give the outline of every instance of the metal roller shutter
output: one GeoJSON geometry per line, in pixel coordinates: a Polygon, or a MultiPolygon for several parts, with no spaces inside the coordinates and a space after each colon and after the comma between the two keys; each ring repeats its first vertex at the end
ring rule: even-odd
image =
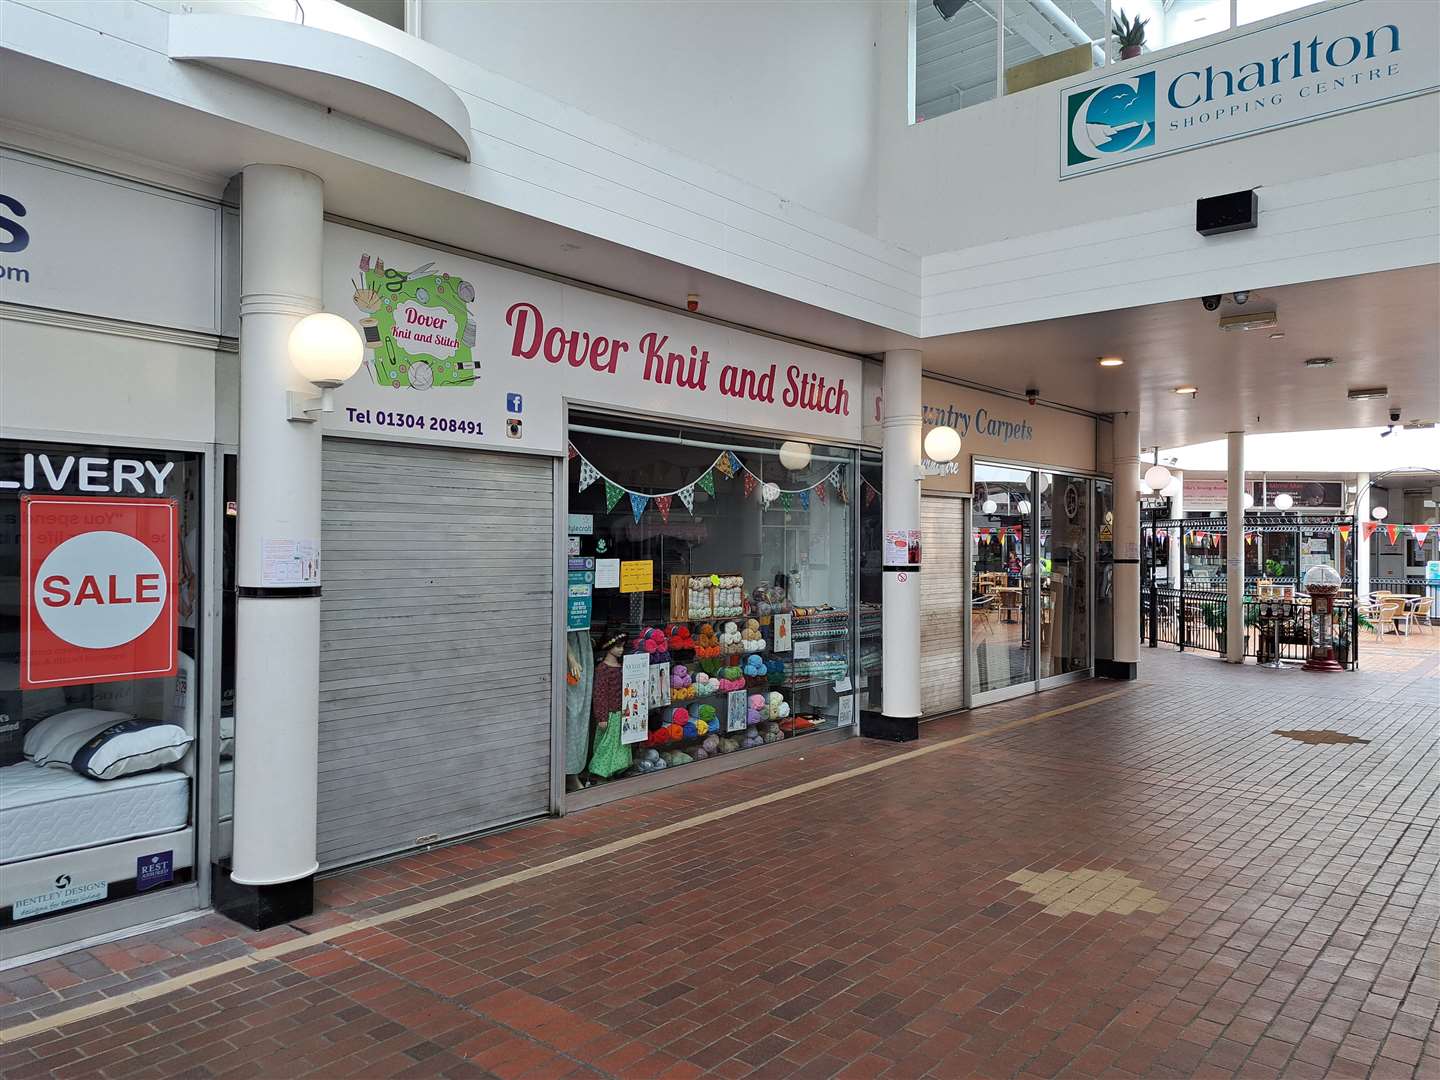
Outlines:
{"type": "Polygon", "coordinates": [[[964,593],[969,576],[964,565],[963,499],[928,496],[921,499],[921,522],[924,564],[921,576],[921,693],[923,714],[929,715],[960,709],[963,704],[965,669],[963,625],[964,593]]]}
{"type": "Polygon", "coordinates": [[[322,869],[414,848],[421,838],[446,838],[542,813],[548,809],[551,733],[553,488],[551,461],[519,455],[328,438],[324,441],[318,843],[322,869]]]}

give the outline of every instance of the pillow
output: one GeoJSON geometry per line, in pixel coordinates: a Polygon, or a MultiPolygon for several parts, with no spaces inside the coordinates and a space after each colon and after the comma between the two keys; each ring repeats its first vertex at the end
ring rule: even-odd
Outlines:
{"type": "MultiPolygon", "coordinates": [[[[39,765],[48,764],[53,755],[52,751],[58,743],[82,733],[88,736],[116,722],[131,718],[129,713],[83,708],[78,708],[56,714],[37,723],[25,734],[23,742],[23,755],[39,765]]],[[[67,765],[74,753],[73,749],[60,760],[60,764],[67,765]]]]}
{"type": "Polygon", "coordinates": [[[182,727],[157,721],[130,718],[122,720],[97,732],[78,746],[69,765],[79,774],[98,780],[112,780],[125,775],[146,772],[178,761],[185,755],[193,739],[182,727]]]}

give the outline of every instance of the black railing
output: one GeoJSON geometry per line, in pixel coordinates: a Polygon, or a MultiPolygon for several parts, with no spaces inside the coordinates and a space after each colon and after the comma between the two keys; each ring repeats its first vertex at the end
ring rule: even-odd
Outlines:
{"type": "MultiPolygon", "coordinates": [[[[1185,649],[1225,655],[1228,605],[1225,592],[1179,589],[1154,586],[1142,592],[1142,627],[1151,645],[1166,644],[1185,649]]],[[[1262,603],[1252,596],[1245,597],[1245,655],[1265,664],[1274,661],[1277,651],[1280,659],[1302,662],[1309,657],[1310,608],[1302,604],[1293,605],[1291,615],[1275,618],[1262,615],[1262,603]]],[[[1342,597],[1336,601],[1335,632],[1336,657],[1346,668],[1353,668],[1358,658],[1358,622],[1351,600],[1342,597]]]]}

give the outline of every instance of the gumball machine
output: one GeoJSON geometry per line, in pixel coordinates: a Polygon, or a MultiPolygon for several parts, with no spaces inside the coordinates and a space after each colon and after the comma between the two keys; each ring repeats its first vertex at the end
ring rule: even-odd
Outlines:
{"type": "Polygon", "coordinates": [[[1309,656],[1303,670],[1316,671],[1341,671],[1344,667],[1337,657],[1335,626],[1336,601],[1343,581],[1335,568],[1327,563],[1313,566],[1305,575],[1302,585],[1311,599],[1309,656]]]}

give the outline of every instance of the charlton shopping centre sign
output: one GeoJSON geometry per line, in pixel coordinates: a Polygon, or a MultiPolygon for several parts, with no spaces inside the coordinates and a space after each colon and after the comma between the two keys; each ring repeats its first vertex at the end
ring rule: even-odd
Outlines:
{"type": "Polygon", "coordinates": [[[1357,0],[1205,46],[1173,53],[1149,65],[1129,65],[1060,93],[1060,180],[1435,91],[1440,84],[1440,4],[1429,0],[1357,0]]]}

